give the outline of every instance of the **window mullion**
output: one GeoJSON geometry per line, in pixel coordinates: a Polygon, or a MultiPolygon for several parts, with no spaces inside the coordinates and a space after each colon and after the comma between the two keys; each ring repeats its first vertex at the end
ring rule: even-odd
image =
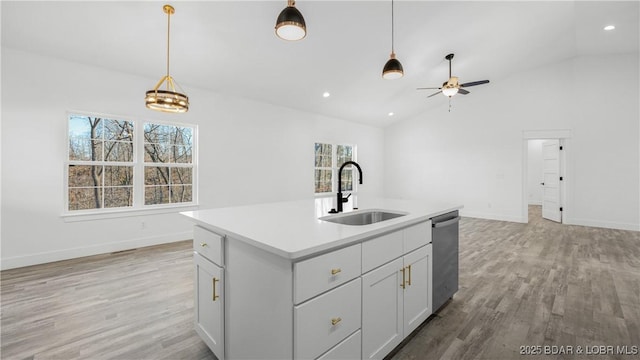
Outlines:
{"type": "Polygon", "coordinates": [[[135,150],[133,156],[134,163],[133,198],[133,208],[142,208],[144,203],[144,121],[137,121],[134,125],[134,148],[135,150]]]}
{"type": "Polygon", "coordinates": [[[337,192],[337,147],[334,143],[331,146],[331,155],[332,167],[331,172],[332,176],[332,192],[335,193],[337,192]]]}

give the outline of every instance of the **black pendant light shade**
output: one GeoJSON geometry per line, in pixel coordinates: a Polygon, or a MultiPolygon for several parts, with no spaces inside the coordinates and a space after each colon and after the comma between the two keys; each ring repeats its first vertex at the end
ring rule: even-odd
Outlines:
{"type": "Polygon", "coordinates": [[[392,37],[392,48],[390,58],[386,63],[383,68],[382,77],[385,79],[396,79],[400,78],[404,75],[403,68],[400,62],[396,58],[394,50],[394,4],[393,0],[392,0],[391,19],[392,28],[391,26],[392,37]]]}
{"type": "Polygon", "coordinates": [[[277,19],[275,29],[277,36],[282,39],[291,41],[303,39],[306,35],[306,23],[301,13],[295,6],[295,1],[291,0],[288,0],[288,4],[286,8],[282,10],[277,19]]]}
{"type": "Polygon", "coordinates": [[[395,53],[391,53],[390,58],[384,66],[382,74],[383,78],[388,79],[395,79],[403,77],[403,68],[401,63],[395,58],[395,53]]]}

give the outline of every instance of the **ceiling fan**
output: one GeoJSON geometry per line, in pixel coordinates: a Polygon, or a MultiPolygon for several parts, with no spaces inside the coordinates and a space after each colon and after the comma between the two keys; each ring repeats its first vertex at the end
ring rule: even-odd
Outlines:
{"type": "Polygon", "coordinates": [[[440,90],[428,96],[429,98],[441,93],[450,98],[456,94],[459,93],[464,95],[469,94],[469,91],[463,88],[484,84],[489,83],[489,80],[483,80],[470,82],[459,84],[458,77],[451,75],[451,61],[455,54],[449,54],[444,58],[449,61],[449,79],[440,87],[435,87],[417,88],[417,90],[435,89],[440,90]]]}

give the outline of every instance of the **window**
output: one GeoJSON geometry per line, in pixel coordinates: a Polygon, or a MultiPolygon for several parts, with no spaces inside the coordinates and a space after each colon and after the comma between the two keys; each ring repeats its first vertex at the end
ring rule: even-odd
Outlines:
{"type": "MultiPolygon", "coordinates": [[[[355,146],[349,145],[340,145],[321,143],[315,143],[315,193],[317,194],[337,192],[337,181],[339,167],[347,161],[355,161],[355,146]]],[[[343,169],[341,186],[343,191],[355,191],[353,184],[353,166],[349,165],[343,169]]]]}
{"type": "Polygon", "coordinates": [[[144,209],[161,206],[174,206],[194,203],[194,154],[196,128],[192,126],[127,120],[71,113],[68,117],[68,159],[66,163],[67,213],[103,211],[107,209],[144,209]]]}
{"type": "Polygon", "coordinates": [[[188,127],[170,126],[150,123],[146,123],[144,127],[144,147],[145,151],[144,168],[144,205],[192,202],[192,180],[193,174],[192,153],[193,129],[188,127]]]}

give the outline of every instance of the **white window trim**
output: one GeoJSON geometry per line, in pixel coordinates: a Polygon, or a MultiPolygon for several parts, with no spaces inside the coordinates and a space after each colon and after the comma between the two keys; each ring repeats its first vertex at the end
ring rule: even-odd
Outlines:
{"type": "MultiPolygon", "coordinates": [[[[352,161],[357,162],[357,148],[356,144],[315,141],[314,146],[316,143],[325,144],[330,144],[332,148],[332,163],[331,167],[332,175],[332,192],[315,193],[315,183],[314,186],[314,197],[327,197],[332,196],[336,194],[338,189],[338,173],[339,169],[337,165],[337,146],[350,146],[352,149],[352,161]]],[[[354,177],[353,186],[353,190],[349,191],[343,191],[343,193],[353,193],[353,195],[357,195],[358,187],[358,181],[355,181],[355,175],[354,177]]],[[[317,169],[330,169],[325,167],[314,167],[314,171],[317,169]]],[[[315,153],[314,155],[314,163],[315,161],[315,153]]],[[[314,176],[314,182],[315,180],[315,174],[314,176]]]]}
{"type": "MultiPolygon", "coordinates": [[[[198,126],[194,124],[134,117],[83,111],[66,111],[65,133],[66,145],[63,175],[63,198],[64,210],[60,216],[67,222],[84,221],[102,219],[187,211],[199,209],[198,190],[198,126]],[[109,165],[130,166],[134,167],[133,202],[132,207],[90,209],[69,211],[69,192],[68,173],[70,164],[81,164],[83,161],[69,161],[69,115],[79,115],[104,118],[117,120],[130,121],[134,123],[134,151],[132,163],[110,162],[102,162],[101,165],[109,165]],[[144,162],[144,123],[151,123],[172,126],[181,126],[193,128],[192,155],[192,164],[172,163],[166,165],[192,168],[192,201],[179,203],[144,205],[144,166],[150,164],[144,162]]],[[[92,161],[86,161],[87,164],[94,165],[92,161]]]]}

